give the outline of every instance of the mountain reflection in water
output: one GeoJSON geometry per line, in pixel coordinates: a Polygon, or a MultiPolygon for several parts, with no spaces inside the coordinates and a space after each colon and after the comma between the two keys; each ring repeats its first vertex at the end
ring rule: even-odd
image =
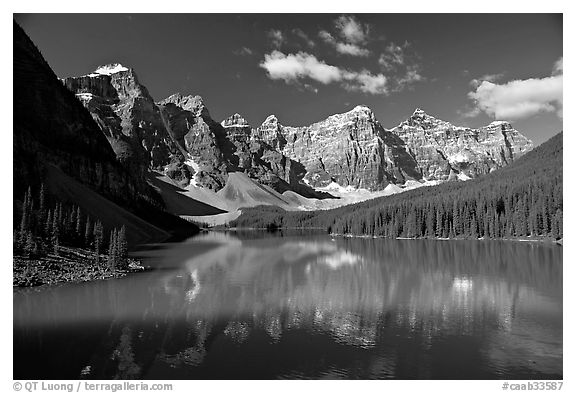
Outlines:
{"type": "Polygon", "coordinates": [[[89,378],[114,378],[123,363],[123,378],[175,379],[262,378],[436,378],[448,379],[515,378],[562,378],[562,247],[550,245],[499,241],[449,241],[334,238],[324,235],[291,236],[242,239],[223,233],[210,233],[181,243],[167,245],[139,253],[155,270],[115,280],[14,292],[14,378],[79,378],[82,370],[89,366],[89,378]]]}

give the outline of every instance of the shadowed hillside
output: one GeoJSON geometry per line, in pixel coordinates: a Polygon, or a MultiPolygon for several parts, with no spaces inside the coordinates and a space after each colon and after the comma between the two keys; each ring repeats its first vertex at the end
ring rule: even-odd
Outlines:
{"type": "Polygon", "coordinates": [[[15,226],[19,221],[21,199],[29,186],[35,189],[42,183],[71,203],[81,204],[90,192],[99,197],[92,199],[92,209],[97,217],[101,214],[104,227],[116,226],[119,217],[138,216],[140,220],[133,229],[137,232],[144,231],[146,236],[137,235],[138,239],[159,240],[166,238],[166,231],[173,231],[175,227],[193,233],[198,230],[195,226],[163,212],[164,205],[160,196],[147,183],[147,178],[129,173],[118,161],[108,141],[89,113],[78,100],[58,79],[33,43],[22,29],[14,22],[14,54],[13,58],[14,72],[14,92],[13,165],[15,226]],[[105,212],[110,204],[117,204],[119,209],[126,210],[125,214],[117,216],[105,212]],[[74,194],[74,189],[83,191],[74,194]],[[58,168],[49,172],[49,168],[58,168]],[[143,228],[137,228],[141,223],[143,228]]]}

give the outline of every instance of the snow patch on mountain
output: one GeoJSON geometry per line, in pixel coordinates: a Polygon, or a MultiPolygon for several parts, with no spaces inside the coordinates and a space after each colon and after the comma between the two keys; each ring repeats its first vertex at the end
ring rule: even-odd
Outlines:
{"type": "Polygon", "coordinates": [[[118,63],[112,63],[114,64],[109,64],[98,67],[95,71],[85,76],[92,77],[90,78],[99,77],[105,75],[109,76],[116,73],[126,71],[130,70],[129,69],[118,63]]]}
{"type": "Polygon", "coordinates": [[[185,164],[192,168],[195,172],[193,176],[192,176],[190,180],[190,184],[196,187],[198,187],[197,180],[196,182],[196,177],[200,170],[199,164],[190,156],[188,156],[188,158],[185,162],[185,164]]]}
{"type": "Polygon", "coordinates": [[[127,68],[122,65],[118,63],[114,63],[98,67],[94,72],[94,74],[106,75],[110,75],[116,73],[124,71],[128,71],[128,68],[127,68]]]}

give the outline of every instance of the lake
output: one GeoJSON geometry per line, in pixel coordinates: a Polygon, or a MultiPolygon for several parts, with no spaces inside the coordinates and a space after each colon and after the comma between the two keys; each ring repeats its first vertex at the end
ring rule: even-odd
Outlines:
{"type": "Polygon", "coordinates": [[[257,231],[245,233],[208,232],[179,243],[154,245],[134,253],[155,269],[120,279],[28,289],[13,290],[14,379],[337,379],[561,379],[563,375],[562,247],[551,244],[512,241],[422,240],[397,240],[335,237],[313,232],[267,234],[257,231]]]}

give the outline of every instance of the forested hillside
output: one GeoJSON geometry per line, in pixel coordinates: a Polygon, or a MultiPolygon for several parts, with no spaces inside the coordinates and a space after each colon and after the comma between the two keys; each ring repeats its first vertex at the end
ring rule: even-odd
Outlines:
{"type": "Polygon", "coordinates": [[[277,228],[286,227],[324,227],[329,233],[393,237],[453,237],[492,238],[534,236],[562,238],[562,151],[563,137],[560,133],[508,166],[476,179],[463,182],[450,182],[432,187],[424,187],[396,195],[376,199],[327,211],[305,212],[286,212],[279,208],[261,207],[246,209],[238,219],[230,224],[234,227],[277,228]]]}

